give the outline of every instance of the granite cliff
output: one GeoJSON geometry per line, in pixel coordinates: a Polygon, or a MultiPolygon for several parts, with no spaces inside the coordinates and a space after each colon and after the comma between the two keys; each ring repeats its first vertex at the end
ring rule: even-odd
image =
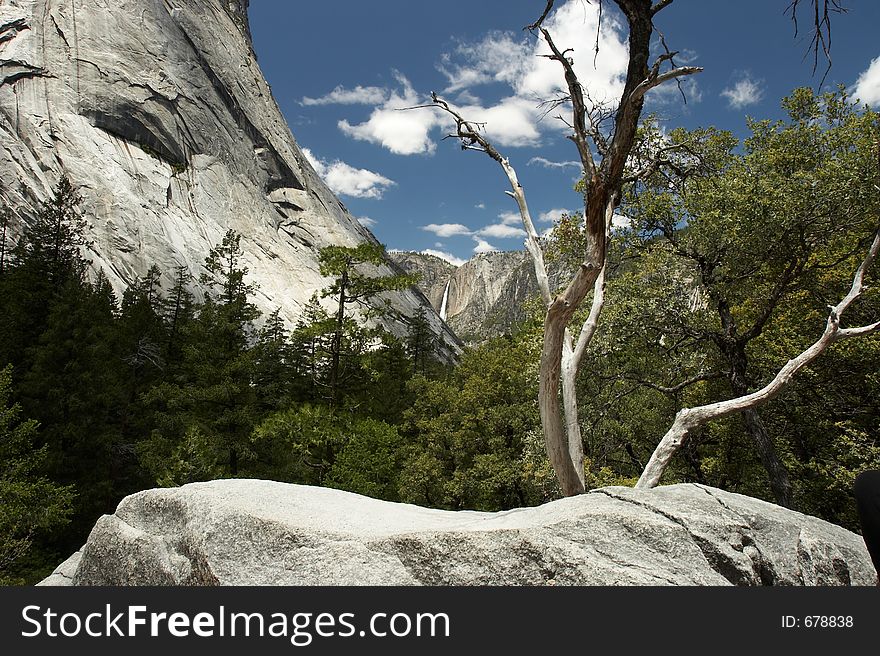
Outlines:
{"type": "MultiPolygon", "coordinates": [[[[240,234],[252,280],[260,285],[256,303],[265,313],[280,306],[284,318],[293,323],[312,294],[328,283],[318,273],[317,251],[328,244],[352,246],[374,238],[329,190],[308,163],[290,131],[259,68],[250,41],[245,0],[1,0],[0,13],[0,201],[13,209],[13,239],[65,174],[82,195],[93,242],[89,256],[95,268],[102,268],[118,292],[155,262],[169,278],[176,265],[186,265],[198,277],[204,257],[229,228],[240,234]]],[[[397,317],[387,324],[396,334],[406,332],[406,318],[427,301],[416,289],[390,296],[397,317]]],[[[449,354],[457,349],[455,338],[432,311],[428,317],[449,354]]]]}
{"type": "Polygon", "coordinates": [[[525,301],[539,292],[532,264],[525,250],[479,254],[458,267],[432,255],[408,252],[390,254],[396,264],[409,273],[421,274],[419,286],[434,308],[446,321],[452,330],[465,342],[472,344],[509,332],[526,317],[525,301]]]}

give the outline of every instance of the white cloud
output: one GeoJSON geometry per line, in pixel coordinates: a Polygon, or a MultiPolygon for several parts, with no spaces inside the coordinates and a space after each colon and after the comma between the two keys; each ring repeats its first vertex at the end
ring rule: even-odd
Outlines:
{"type": "Polygon", "coordinates": [[[485,209],[486,207],[485,203],[480,202],[475,205],[475,208],[480,209],[485,209]]]}
{"type": "Polygon", "coordinates": [[[474,237],[474,241],[478,244],[474,247],[473,252],[478,254],[482,253],[486,253],[493,252],[497,251],[498,249],[484,240],[478,237],[474,237]]]}
{"type": "Polygon", "coordinates": [[[525,237],[526,233],[523,229],[504,223],[485,226],[475,233],[480,236],[486,237],[503,239],[504,238],[525,237]]]}
{"type": "Polygon", "coordinates": [[[473,86],[495,82],[500,82],[512,85],[526,72],[527,62],[532,53],[532,47],[525,39],[514,33],[494,30],[490,32],[480,41],[476,43],[459,42],[453,52],[443,54],[437,69],[446,76],[449,83],[443,93],[448,94],[463,91],[473,86]]]}
{"type": "Polygon", "coordinates": [[[880,55],[872,60],[868,68],[862,72],[856,82],[852,95],[862,103],[868,104],[874,107],[880,106],[880,55]]]}
{"type": "Polygon", "coordinates": [[[502,224],[509,226],[516,226],[521,225],[522,221],[520,214],[516,212],[509,212],[503,212],[498,215],[498,217],[501,221],[502,224]]]}
{"type": "MultiPolygon", "coordinates": [[[[595,57],[594,46],[599,25],[599,3],[585,3],[580,0],[569,0],[550,16],[545,24],[559,50],[575,47],[574,51],[567,54],[574,60],[574,70],[594,102],[609,102],[615,105],[623,89],[628,61],[628,47],[623,27],[615,17],[607,12],[603,13],[599,35],[599,54],[595,57]]],[[[539,56],[550,54],[549,45],[542,39],[535,51],[527,74],[519,83],[519,95],[544,99],[550,98],[559,93],[568,93],[560,63],[539,56]]]]}
{"type": "MultiPolygon", "coordinates": [[[[501,222],[496,224],[492,224],[473,230],[462,224],[456,223],[430,224],[423,226],[421,229],[433,233],[439,237],[444,238],[455,236],[470,236],[480,243],[484,243],[479,237],[502,239],[524,237],[526,233],[518,224],[520,223],[519,214],[503,213],[499,215],[501,222]]],[[[439,242],[438,247],[443,246],[439,242]]]]}
{"type": "Polygon", "coordinates": [[[444,260],[456,266],[460,266],[466,262],[466,260],[457,257],[447,252],[433,249],[424,249],[420,253],[434,256],[444,260]]]}
{"type": "Polygon", "coordinates": [[[564,214],[571,215],[573,211],[563,208],[555,208],[542,212],[539,216],[539,221],[547,223],[552,223],[558,220],[564,214]]]}
{"type": "Polygon", "coordinates": [[[334,104],[359,104],[376,105],[385,102],[388,96],[388,91],[384,88],[372,86],[365,87],[359,85],[352,89],[346,89],[340,85],[335,88],[329,93],[317,98],[304,97],[300,102],[301,105],[308,106],[314,106],[334,104]]]}
{"type": "Polygon", "coordinates": [[[338,122],[338,126],[342,132],[355,139],[378,144],[396,154],[409,155],[434,152],[436,146],[430,135],[432,128],[449,123],[438,111],[430,109],[406,109],[425,103],[424,99],[417,94],[409,80],[399,72],[395,72],[395,77],[401,88],[389,91],[387,99],[373,110],[368,120],[359,124],[352,124],[344,119],[338,122]]]}
{"type": "Polygon", "coordinates": [[[459,113],[466,119],[481,123],[488,139],[494,144],[499,146],[514,147],[537,145],[540,141],[540,135],[537,122],[537,109],[535,100],[514,96],[510,96],[489,107],[484,107],[480,105],[467,105],[459,107],[459,113]]]}
{"type": "MultiPolygon", "coordinates": [[[[487,135],[496,145],[513,147],[538,145],[542,129],[558,123],[540,121],[543,112],[539,102],[567,95],[568,91],[561,65],[542,56],[552,52],[543,37],[537,41],[520,33],[494,31],[474,43],[460,42],[452,52],[444,55],[438,68],[446,76],[449,83],[444,93],[468,93],[470,87],[496,83],[507,85],[513,93],[490,106],[484,106],[480,103],[466,103],[460,107],[461,113],[468,120],[485,123],[487,135]]],[[[599,32],[600,51],[594,62],[593,50],[598,26],[598,3],[587,4],[580,0],[567,0],[544,22],[558,47],[564,49],[576,46],[574,53],[575,70],[594,102],[616,102],[622,91],[628,59],[628,51],[622,25],[611,15],[604,13],[599,32]]]]}
{"type": "Polygon", "coordinates": [[[325,167],[324,163],[319,160],[312,152],[309,148],[303,147],[301,150],[303,154],[311,165],[320,176],[321,172],[325,167]]]}
{"type": "Polygon", "coordinates": [[[358,169],[338,160],[327,162],[317,157],[307,148],[303,148],[302,152],[317,173],[334,193],[357,198],[381,198],[385,190],[396,183],[385,176],[366,169],[358,169]]]}
{"type": "Polygon", "coordinates": [[[368,217],[357,217],[357,219],[361,225],[366,226],[364,227],[370,228],[376,225],[377,221],[372,219],[368,217]]]}
{"type": "Polygon", "coordinates": [[[741,109],[748,106],[756,104],[763,98],[764,93],[761,80],[754,80],[746,76],[744,76],[731,87],[726,88],[721,92],[721,96],[727,98],[730,107],[736,109],[741,109]]]}
{"type": "MultiPolygon", "coordinates": [[[[493,31],[473,42],[459,41],[452,51],[441,56],[438,68],[448,81],[443,94],[454,98],[460,112],[467,120],[484,124],[488,138],[499,147],[533,146],[540,143],[542,132],[564,128],[562,123],[550,120],[542,122],[541,101],[562,97],[568,93],[561,65],[542,56],[551,53],[547,42],[516,32],[493,31]],[[472,88],[491,84],[509,88],[497,102],[483,103],[472,88]]],[[[438,128],[448,132],[453,124],[443,112],[427,109],[400,111],[427,102],[427,96],[417,94],[411,83],[401,73],[395,72],[398,89],[371,87],[337,88],[322,98],[303,100],[314,104],[367,102],[371,98],[375,107],[366,121],[354,123],[344,119],[337,124],[341,131],[352,138],[378,144],[396,154],[407,155],[432,153],[436,147],[433,134],[438,128]]],[[[628,59],[625,31],[617,18],[605,12],[599,31],[599,55],[594,57],[593,46],[597,34],[599,5],[578,0],[566,0],[545,22],[559,49],[573,48],[574,68],[593,101],[615,104],[622,91],[628,59]]]]}
{"type": "Polygon", "coordinates": [[[453,224],[448,223],[444,224],[430,224],[422,227],[422,230],[434,233],[439,237],[445,238],[457,235],[471,235],[473,231],[461,224],[453,224]]]}
{"type": "Polygon", "coordinates": [[[633,221],[631,218],[621,214],[615,213],[612,218],[612,229],[630,229],[633,225],[633,221]]]}
{"type": "Polygon", "coordinates": [[[536,157],[532,157],[527,163],[527,165],[538,165],[544,168],[549,168],[562,169],[571,167],[572,168],[580,169],[582,165],[579,161],[566,161],[558,162],[549,160],[543,157],[538,156],[536,157]]]}
{"type": "Polygon", "coordinates": [[[481,99],[466,89],[456,96],[455,101],[456,105],[473,105],[481,103],[481,99]]]}

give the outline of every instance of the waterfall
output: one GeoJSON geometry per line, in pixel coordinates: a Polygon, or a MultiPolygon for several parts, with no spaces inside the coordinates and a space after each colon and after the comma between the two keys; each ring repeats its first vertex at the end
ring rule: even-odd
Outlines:
{"type": "Polygon", "coordinates": [[[446,321],[447,317],[447,308],[448,296],[451,279],[447,283],[444,292],[443,296],[439,315],[442,321],[446,321]]]}

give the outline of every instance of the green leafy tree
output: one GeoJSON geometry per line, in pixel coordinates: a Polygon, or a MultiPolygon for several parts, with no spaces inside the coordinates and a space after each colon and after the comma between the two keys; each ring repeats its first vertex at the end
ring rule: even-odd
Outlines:
{"type": "Polygon", "coordinates": [[[333,410],[326,406],[306,404],[271,414],[256,427],[252,435],[251,460],[245,465],[250,475],[293,483],[328,486],[391,501],[397,500],[398,475],[401,450],[401,438],[394,426],[375,419],[358,417],[333,410]]]}
{"type": "Polygon", "coordinates": [[[401,432],[407,441],[399,484],[401,501],[444,508],[494,510],[534,504],[546,500],[542,492],[547,489],[528,439],[539,432],[539,415],[535,400],[536,346],[534,342],[499,338],[464,353],[458,367],[445,379],[432,380],[416,375],[409,384],[415,401],[405,414],[401,432]]]}
{"type": "Polygon", "coordinates": [[[45,537],[58,533],[68,521],[74,496],[73,487],[58,485],[47,478],[44,468],[47,448],[38,446],[37,423],[33,420],[22,421],[21,406],[11,403],[11,366],[0,370],[0,584],[5,585],[31,582],[47,572],[55,563],[56,553],[39,553],[40,544],[45,544],[45,537]]]}
{"type": "Polygon", "coordinates": [[[326,406],[306,404],[274,413],[262,421],[254,430],[251,439],[251,453],[255,455],[248,466],[250,471],[256,476],[287,482],[314,485],[322,485],[325,478],[334,465],[337,455],[342,449],[346,441],[345,418],[326,406]]]}
{"type": "MultiPolygon", "coordinates": [[[[629,315],[637,314],[642,322],[629,333],[649,341],[638,350],[646,360],[629,376],[673,397],[688,388],[719,391],[705,382],[724,379],[728,388],[720,395],[742,397],[775,374],[786,360],[806,348],[812,339],[773,362],[759,357],[767,350],[765,335],[773,329],[787,300],[812,287],[817,277],[825,278],[822,304],[803,308],[806,314],[824,311],[830,298],[841,297],[877,223],[878,199],[872,185],[877,169],[875,142],[878,129],[877,115],[853,106],[844,93],[816,95],[803,88],[784,100],[788,121],[752,121],[744,153],[736,153],[737,142],[728,134],[710,130],[670,132],[669,141],[689,144],[687,151],[645,179],[625,200],[624,213],[635,221],[631,239],[639,264],[623,282],[631,294],[629,315]]],[[[766,427],[762,410],[747,407],[736,422],[755,444],[775,499],[783,505],[793,505],[792,488],[785,455],[766,427]]]]}
{"type": "Polygon", "coordinates": [[[374,498],[395,501],[399,500],[398,481],[401,455],[402,439],[397,430],[393,425],[374,419],[358,419],[353,421],[347,431],[348,437],[323,481],[324,485],[353,492],[374,498]]]}

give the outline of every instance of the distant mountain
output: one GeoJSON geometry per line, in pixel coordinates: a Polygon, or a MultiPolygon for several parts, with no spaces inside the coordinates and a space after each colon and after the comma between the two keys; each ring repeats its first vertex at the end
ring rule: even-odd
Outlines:
{"type": "Polygon", "coordinates": [[[525,251],[481,253],[459,267],[434,256],[420,253],[406,252],[391,253],[390,256],[397,265],[409,273],[419,273],[422,277],[418,286],[454,332],[466,343],[473,344],[510,331],[525,318],[524,303],[528,298],[537,294],[538,290],[532,263],[525,251]]]}

